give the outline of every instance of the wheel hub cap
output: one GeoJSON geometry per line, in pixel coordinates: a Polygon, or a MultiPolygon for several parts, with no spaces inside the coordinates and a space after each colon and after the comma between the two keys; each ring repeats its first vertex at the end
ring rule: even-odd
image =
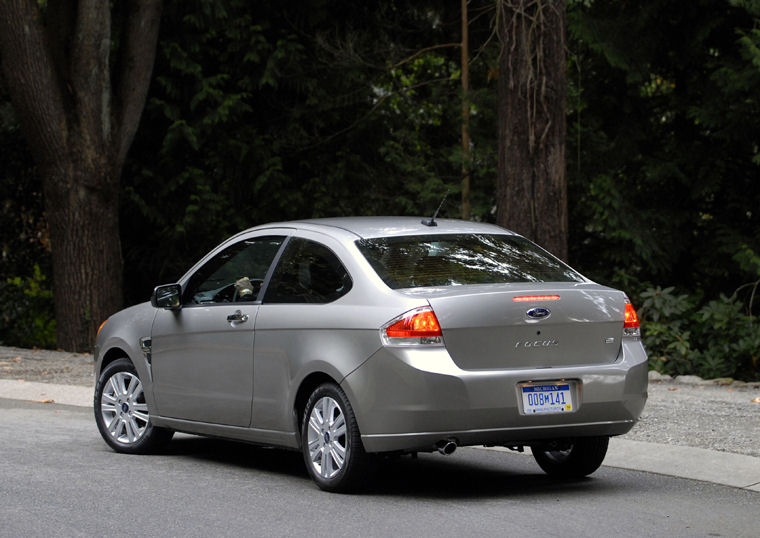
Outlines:
{"type": "Polygon", "coordinates": [[[344,414],[338,402],[330,397],[322,397],[312,409],[309,417],[307,439],[311,464],[315,472],[323,478],[331,478],[338,474],[344,465],[347,451],[346,426],[344,414]]]}
{"type": "Polygon", "coordinates": [[[115,440],[126,445],[130,445],[139,441],[145,433],[149,422],[149,417],[147,405],[145,401],[142,384],[137,376],[127,371],[119,371],[105,381],[100,401],[102,422],[109,435],[115,440]]]}

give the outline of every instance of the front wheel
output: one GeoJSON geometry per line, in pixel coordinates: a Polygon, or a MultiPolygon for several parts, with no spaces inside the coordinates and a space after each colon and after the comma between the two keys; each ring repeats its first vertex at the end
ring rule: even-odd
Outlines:
{"type": "Polygon", "coordinates": [[[304,459],[310,476],[322,490],[334,492],[344,492],[357,488],[362,477],[367,468],[369,457],[365,452],[361,441],[360,434],[353,410],[345,394],[340,387],[332,383],[326,383],[319,386],[311,395],[305,405],[301,429],[301,442],[304,459]]]}
{"type": "Polygon", "coordinates": [[[531,450],[534,458],[540,467],[549,475],[564,478],[580,478],[591,474],[600,467],[606,455],[609,441],[609,437],[592,437],[578,438],[562,443],[558,443],[554,446],[546,445],[532,446],[531,450]]]}
{"type": "Polygon", "coordinates": [[[118,452],[137,454],[148,453],[153,451],[170,440],[173,434],[171,430],[155,427],[151,423],[142,383],[131,361],[124,358],[110,363],[102,372],[96,384],[94,399],[94,410],[97,426],[105,442],[118,452]]]}

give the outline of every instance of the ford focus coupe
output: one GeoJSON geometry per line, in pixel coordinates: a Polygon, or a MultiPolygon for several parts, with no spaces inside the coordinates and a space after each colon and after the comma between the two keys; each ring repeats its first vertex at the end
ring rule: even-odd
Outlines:
{"type": "Polygon", "coordinates": [[[97,425],[107,444],[120,453],[146,453],[156,449],[177,431],[301,450],[310,476],[325,491],[346,491],[356,487],[377,455],[440,451],[444,455],[466,445],[502,446],[518,450],[528,445],[542,470],[565,478],[589,475],[602,464],[610,437],[628,432],[639,417],[647,397],[647,361],[635,310],[623,292],[596,284],[523,237],[494,225],[453,220],[367,217],[306,220],[257,226],[231,237],[202,258],[176,283],[156,287],[150,301],[113,314],[100,328],[96,344],[94,411],[97,425]]]}

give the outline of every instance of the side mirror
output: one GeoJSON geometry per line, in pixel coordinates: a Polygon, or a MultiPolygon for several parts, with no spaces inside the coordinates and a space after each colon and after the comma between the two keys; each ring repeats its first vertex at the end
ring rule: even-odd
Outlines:
{"type": "Polygon", "coordinates": [[[156,286],[151,297],[151,303],[153,307],[173,310],[179,310],[181,307],[181,286],[178,284],[156,286]]]}

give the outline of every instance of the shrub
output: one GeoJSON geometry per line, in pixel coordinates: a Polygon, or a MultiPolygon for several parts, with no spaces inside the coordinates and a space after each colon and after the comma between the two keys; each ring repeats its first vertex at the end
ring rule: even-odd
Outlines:
{"type": "Polygon", "coordinates": [[[0,284],[0,301],[3,305],[3,312],[0,318],[0,344],[24,347],[37,347],[54,348],[56,343],[56,324],[54,316],[53,293],[47,286],[47,279],[38,265],[34,264],[32,276],[23,278],[19,276],[10,278],[0,284]]]}
{"type": "MultiPolygon", "coordinates": [[[[738,291],[730,296],[721,294],[718,299],[713,299],[701,304],[697,297],[686,294],[677,294],[674,287],[663,288],[657,287],[648,289],[640,294],[643,341],[649,354],[650,367],[660,372],[672,375],[691,374],[708,379],[722,377],[751,380],[760,379],[760,324],[752,315],[754,292],[746,306],[739,298],[738,291]]],[[[753,290],[757,288],[759,282],[752,284],[753,290]]]]}

